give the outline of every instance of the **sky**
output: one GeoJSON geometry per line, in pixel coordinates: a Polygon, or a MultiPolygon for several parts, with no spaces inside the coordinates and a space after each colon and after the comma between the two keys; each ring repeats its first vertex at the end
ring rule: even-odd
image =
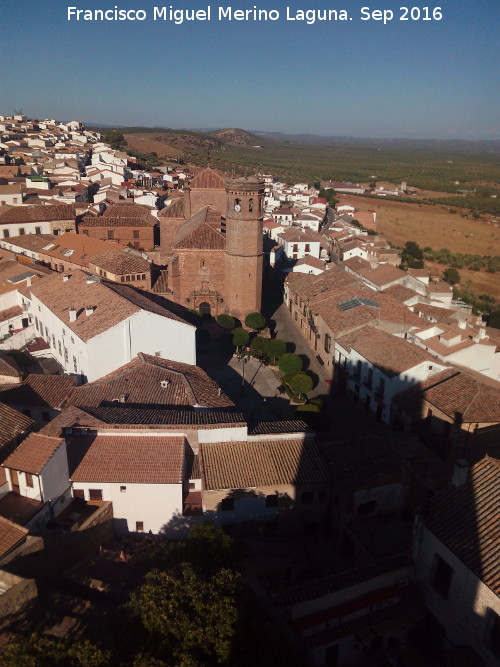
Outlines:
{"type": "Polygon", "coordinates": [[[209,128],[238,127],[249,130],[381,138],[500,139],[500,77],[498,41],[499,9],[496,0],[443,1],[439,4],[407,3],[408,8],[420,7],[420,20],[404,20],[400,2],[339,0],[338,4],[311,0],[268,0],[230,3],[186,0],[164,5],[154,0],[59,0],[1,0],[0,5],[0,115],[22,109],[29,117],[73,120],[110,125],[161,126],[176,128],[209,128]],[[145,21],[68,21],[68,8],[112,10],[144,10],[145,21]],[[218,21],[219,7],[237,9],[254,8],[279,12],[279,21],[218,21]],[[181,10],[211,10],[211,21],[187,21],[180,25],[153,19],[154,7],[181,10]],[[297,16],[297,11],[334,9],[347,12],[348,21],[317,21],[313,24],[286,18],[297,16]],[[440,6],[441,20],[422,20],[440,6]],[[374,10],[386,10],[386,22],[371,17],[374,10]]]}

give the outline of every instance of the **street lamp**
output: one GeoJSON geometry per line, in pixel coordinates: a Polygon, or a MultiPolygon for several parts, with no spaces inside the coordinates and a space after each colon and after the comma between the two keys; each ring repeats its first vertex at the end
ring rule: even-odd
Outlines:
{"type": "Polygon", "coordinates": [[[244,391],[245,379],[245,366],[249,359],[248,353],[250,352],[250,348],[246,346],[245,350],[246,354],[242,357],[242,361],[243,365],[242,374],[241,393],[242,395],[244,391]]]}

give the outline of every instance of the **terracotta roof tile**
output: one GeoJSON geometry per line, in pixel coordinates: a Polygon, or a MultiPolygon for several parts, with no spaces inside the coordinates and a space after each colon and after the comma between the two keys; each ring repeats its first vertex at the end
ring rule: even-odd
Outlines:
{"type": "Polygon", "coordinates": [[[56,204],[54,205],[18,206],[13,207],[1,214],[0,215],[0,224],[30,222],[37,222],[63,220],[72,220],[75,216],[74,206],[70,204],[56,204]]]}
{"type": "Polygon", "coordinates": [[[30,431],[34,425],[34,421],[25,415],[2,403],[0,403],[0,422],[1,426],[0,433],[0,458],[1,456],[1,448],[2,448],[9,444],[22,433],[30,431]]]}
{"type": "Polygon", "coordinates": [[[41,407],[49,407],[58,408],[63,404],[69,393],[76,383],[75,377],[64,375],[43,375],[29,374],[21,384],[10,388],[0,392],[0,401],[13,405],[23,405],[41,407]]]}
{"type": "Polygon", "coordinates": [[[1,516],[0,517],[0,558],[4,556],[16,546],[24,540],[28,534],[29,530],[1,516]]]}
{"type": "Polygon", "coordinates": [[[404,393],[394,399],[397,404],[413,413],[421,404],[423,398],[455,421],[458,412],[462,421],[466,423],[500,423],[500,383],[469,371],[465,372],[454,369],[447,369],[404,393]]]}
{"type": "Polygon", "coordinates": [[[200,444],[203,486],[205,490],[248,488],[262,486],[323,482],[329,480],[329,473],[313,440],[287,440],[251,441],[200,444]]]}
{"type": "Polygon", "coordinates": [[[219,189],[225,190],[226,185],[225,178],[222,172],[207,167],[201,171],[190,181],[189,186],[192,189],[219,189]]]}
{"type": "Polygon", "coordinates": [[[38,433],[31,433],[2,464],[6,468],[12,469],[34,474],[39,474],[50,459],[64,442],[62,438],[52,437],[38,433]]]}
{"type": "Polygon", "coordinates": [[[389,377],[394,377],[426,361],[435,364],[436,359],[417,346],[403,339],[370,326],[365,326],[353,332],[337,338],[336,342],[349,352],[352,348],[389,377]]]}
{"type": "Polygon", "coordinates": [[[145,407],[161,406],[164,410],[168,406],[196,406],[214,408],[234,407],[234,405],[213,380],[199,367],[140,353],[135,359],[97,381],[75,388],[69,400],[72,405],[97,407],[123,397],[125,403],[132,407],[133,405],[145,407]]]}
{"type": "Polygon", "coordinates": [[[226,241],[224,235],[214,227],[214,222],[220,222],[220,217],[209,205],[200,210],[193,216],[180,225],[175,236],[173,246],[178,249],[224,250],[226,246],[226,241]]]}
{"type": "Polygon", "coordinates": [[[151,264],[140,256],[124,250],[118,249],[111,249],[92,257],[91,263],[102,270],[110,272],[116,275],[123,275],[133,273],[149,273],[151,270],[151,264]]]}
{"type": "Polygon", "coordinates": [[[100,216],[93,217],[91,216],[85,216],[79,224],[79,228],[98,227],[152,227],[158,222],[153,216],[143,217],[138,216],[134,217],[122,217],[100,216]]]}
{"type": "MultiPolygon", "coordinates": [[[[14,378],[18,378],[22,375],[22,371],[17,363],[14,358],[4,351],[0,351],[0,375],[14,378]]],[[[2,318],[0,315],[0,321],[2,318]]]]}
{"type": "Polygon", "coordinates": [[[429,510],[424,522],[428,529],[474,573],[485,584],[498,596],[500,592],[500,461],[487,456],[471,468],[466,482],[460,487],[450,486],[431,498],[429,510]]]}
{"type": "Polygon", "coordinates": [[[74,436],[68,444],[68,456],[70,464],[70,476],[73,482],[117,483],[168,484],[178,484],[182,482],[185,456],[185,440],[184,436],[134,435],[118,435],[74,436]]]}
{"type": "Polygon", "coordinates": [[[142,309],[181,322],[185,321],[169,309],[165,300],[158,296],[143,292],[132,287],[98,279],[90,280],[88,275],[77,269],[70,274],[55,274],[46,276],[27,289],[44,303],[70,329],[83,340],[88,340],[116,325],[142,309]],[[74,307],[77,311],[77,319],[70,323],[69,310],[74,307]],[[85,310],[89,305],[94,308],[92,314],[86,315],[85,310]]]}

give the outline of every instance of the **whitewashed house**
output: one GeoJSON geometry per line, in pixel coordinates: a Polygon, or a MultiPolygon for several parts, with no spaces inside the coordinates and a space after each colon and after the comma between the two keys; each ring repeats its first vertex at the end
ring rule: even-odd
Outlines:
{"type": "Polygon", "coordinates": [[[409,342],[371,326],[366,326],[335,339],[334,350],[336,366],[344,374],[347,390],[354,398],[363,402],[366,408],[376,413],[377,420],[389,423],[391,415],[391,403],[395,396],[418,383],[444,370],[446,366],[409,342]]]}
{"type": "Polygon", "coordinates": [[[157,298],[126,285],[108,282],[75,269],[72,273],[50,275],[21,291],[21,302],[26,311],[30,313],[35,327],[35,333],[50,345],[52,354],[68,374],[79,375],[85,381],[93,381],[130,361],[140,352],[158,356],[189,364],[196,364],[195,339],[195,327],[172,312],[157,298]]]}
{"type": "Polygon", "coordinates": [[[479,657],[479,663],[489,667],[496,667],[500,661],[500,541],[499,528],[500,504],[500,461],[486,456],[469,470],[466,461],[457,461],[452,484],[430,499],[425,512],[416,519],[413,543],[413,554],[425,603],[435,620],[435,626],[446,648],[469,646],[479,657]]]}

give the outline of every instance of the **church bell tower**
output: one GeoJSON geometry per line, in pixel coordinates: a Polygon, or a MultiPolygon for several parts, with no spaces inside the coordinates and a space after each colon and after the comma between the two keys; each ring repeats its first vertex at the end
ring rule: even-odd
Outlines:
{"type": "Polygon", "coordinates": [[[226,304],[228,313],[244,321],[247,314],[261,310],[262,294],[263,252],[263,218],[264,182],[254,177],[241,177],[228,180],[226,187],[227,198],[226,217],[226,304]]]}

